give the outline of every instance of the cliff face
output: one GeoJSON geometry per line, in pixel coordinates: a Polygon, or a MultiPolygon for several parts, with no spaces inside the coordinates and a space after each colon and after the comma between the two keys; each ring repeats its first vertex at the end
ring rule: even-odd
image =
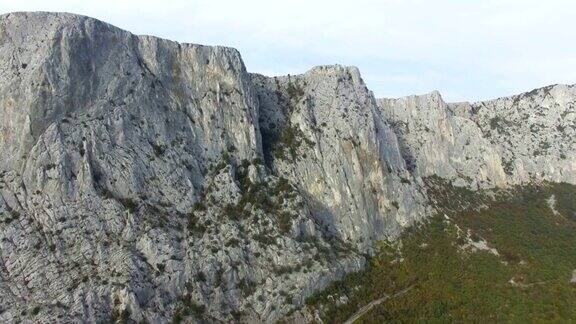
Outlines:
{"type": "Polygon", "coordinates": [[[255,75],[253,77],[260,104],[260,125],[263,136],[263,149],[266,161],[274,173],[282,175],[298,186],[309,199],[311,209],[327,230],[345,240],[356,243],[363,248],[369,248],[375,240],[396,236],[402,227],[410,224],[424,216],[423,195],[413,183],[414,179],[408,171],[401,155],[396,135],[382,115],[371,92],[366,88],[357,69],[337,66],[315,68],[303,75],[271,78],[255,75]]]}
{"type": "Polygon", "coordinates": [[[380,99],[379,104],[383,114],[394,126],[400,140],[401,152],[415,176],[437,175],[452,181],[457,185],[475,188],[501,187],[545,180],[555,182],[576,183],[576,162],[573,157],[576,150],[576,86],[554,85],[519,95],[482,102],[446,104],[437,92],[421,96],[414,96],[398,99],[380,99]]]}
{"type": "Polygon", "coordinates": [[[401,152],[411,172],[417,177],[437,176],[454,181],[458,185],[470,185],[476,187],[483,186],[489,183],[495,185],[504,185],[506,181],[506,176],[502,168],[501,157],[490,141],[483,137],[482,131],[475,122],[466,115],[471,111],[470,107],[463,104],[457,107],[469,108],[458,115],[453,113],[448,104],[443,101],[439,93],[434,92],[428,95],[414,96],[397,99],[382,99],[378,101],[383,114],[392,124],[400,139],[401,152]]]}
{"type": "Polygon", "coordinates": [[[233,49],[180,44],[151,37],[139,37],[93,19],[66,14],[18,13],[0,17],[0,104],[1,109],[0,128],[0,254],[0,319],[7,322],[27,318],[52,322],[73,320],[106,321],[112,316],[162,323],[176,317],[226,321],[241,317],[270,322],[301,303],[307,295],[347,272],[360,269],[365,260],[342,241],[315,226],[317,222],[299,191],[291,183],[268,172],[263,165],[257,97],[238,53],[233,49]]]}
{"type": "Polygon", "coordinates": [[[561,182],[576,183],[576,162],[575,158],[576,146],[576,86],[554,85],[529,92],[520,95],[472,104],[471,108],[474,113],[471,118],[476,122],[484,135],[498,151],[502,159],[504,171],[507,175],[508,183],[513,184],[525,183],[536,180],[546,180],[554,182],[561,182]]]}
{"type": "Polygon", "coordinates": [[[363,252],[370,252],[377,240],[393,239],[405,228],[431,214],[422,178],[437,175],[462,186],[483,187],[503,186],[541,180],[575,182],[575,87],[556,86],[509,98],[480,103],[445,104],[438,93],[423,96],[376,100],[354,68],[335,66],[315,68],[303,75],[272,78],[248,73],[236,49],[175,43],[153,37],[134,35],[93,19],[69,14],[17,13],[0,16],[0,219],[0,321],[108,321],[113,318],[165,322],[170,320],[271,322],[300,306],[306,297],[346,273],[363,268],[363,252]]]}

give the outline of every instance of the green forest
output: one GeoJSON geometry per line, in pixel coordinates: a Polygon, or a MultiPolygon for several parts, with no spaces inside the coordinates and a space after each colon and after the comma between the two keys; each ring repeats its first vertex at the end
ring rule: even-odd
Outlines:
{"type": "Polygon", "coordinates": [[[386,296],[392,296],[374,307],[357,319],[356,323],[409,322],[445,323],[450,322],[564,322],[576,320],[576,284],[570,283],[576,264],[576,187],[568,184],[548,184],[497,191],[472,192],[464,189],[452,187],[432,178],[428,189],[438,213],[427,222],[409,229],[395,243],[381,242],[379,251],[371,258],[365,271],[349,275],[326,290],[308,299],[307,308],[318,314],[324,323],[341,323],[370,302],[386,296]],[[408,288],[403,295],[393,295],[408,288]]]}

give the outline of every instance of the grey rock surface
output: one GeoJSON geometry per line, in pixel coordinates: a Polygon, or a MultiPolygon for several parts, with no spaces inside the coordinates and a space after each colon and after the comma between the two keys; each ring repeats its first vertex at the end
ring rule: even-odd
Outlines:
{"type": "Polygon", "coordinates": [[[0,16],[0,151],[0,251],[0,321],[30,320],[47,322],[80,320],[98,322],[121,318],[137,321],[167,322],[173,319],[223,321],[246,318],[264,322],[275,320],[303,302],[304,298],[347,272],[359,270],[365,260],[354,249],[318,226],[300,193],[284,179],[271,174],[262,166],[257,97],[238,52],[234,49],[181,44],[147,36],[139,37],[94,19],[66,14],[38,13],[17,13],[0,16]]]}
{"type": "Polygon", "coordinates": [[[482,102],[446,104],[438,93],[395,99],[380,99],[378,103],[387,119],[393,124],[401,143],[402,154],[415,175],[421,177],[436,175],[452,181],[456,185],[476,188],[503,187],[537,181],[546,181],[576,183],[576,136],[576,86],[553,85],[515,96],[482,102]]]}
{"type": "Polygon", "coordinates": [[[352,242],[364,249],[369,248],[375,241],[387,237],[392,238],[398,235],[401,229],[424,217],[427,212],[422,202],[426,199],[406,165],[400,151],[396,134],[383,117],[371,92],[367,89],[356,68],[336,66],[316,67],[303,75],[271,78],[256,75],[252,75],[260,104],[260,125],[263,141],[263,149],[266,162],[275,173],[284,176],[303,190],[311,203],[310,207],[328,231],[347,241],[352,242]]]}
{"type": "Polygon", "coordinates": [[[14,13],[0,16],[0,298],[0,322],[107,322],[113,320],[163,322],[273,322],[301,307],[307,297],[349,272],[361,270],[376,241],[395,238],[407,227],[432,214],[424,185],[425,177],[438,176],[464,187],[483,188],[546,180],[576,183],[575,137],[575,86],[553,86],[516,96],[477,103],[446,104],[438,93],[397,99],[375,99],[354,67],[320,66],[298,76],[270,77],[248,73],[236,49],[183,44],[148,36],[136,36],[95,19],[69,14],[47,13],[14,13]]]}

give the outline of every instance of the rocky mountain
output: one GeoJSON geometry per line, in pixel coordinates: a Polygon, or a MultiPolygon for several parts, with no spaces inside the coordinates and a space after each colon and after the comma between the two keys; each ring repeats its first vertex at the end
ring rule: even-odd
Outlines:
{"type": "Polygon", "coordinates": [[[555,182],[576,183],[576,164],[572,157],[576,149],[576,86],[554,85],[515,96],[482,102],[446,104],[438,93],[395,99],[380,99],[378,102],[386,119],[390,121],[398,135],[403,156],[414,174],[421,177],[436,175],[451,180],[457,185],[478,188],[515,185],[544,180],[555,182]]]}
{"type": "Polygon", "coordinates": [[[306,194],[313,213],[327,231],[366,250],[376,240],[397,235],[402,228],[422,218],[427,213],[422,203],[425,199],[423,193],[411,182],[416,181],[408,170],[401,154],[396,135],[383,115],[373,95],[366,87],[357,69],[338,66],[316,67],[303,75],[271,78],[258,75],[252,76],[260,107],[260,121],[264,158],[272,172],[284,176],[306,194]]]}
{"type": "Polygon", "coordinates": [[[576,183],[575,142],[575,86],[552,86],[517,96],[478,103],[445,104],[439,94],[376,100],[355,68],[336,66],[317,67],[299,76],[268,77],[247,72],[239,53],[235,49],[178,43],[149,36],[137,36],[92,18],[62,13],[11,13],[0,17],[0,162],[0,321],[107,321],[272,322],[299,308],[307,297],[349,272],[361,270],[376,241],[396,238],[404,229],[432,214],[424,184],[427,177],[437,176],[469,188],[500,187],[543,180],[576,183]]]}

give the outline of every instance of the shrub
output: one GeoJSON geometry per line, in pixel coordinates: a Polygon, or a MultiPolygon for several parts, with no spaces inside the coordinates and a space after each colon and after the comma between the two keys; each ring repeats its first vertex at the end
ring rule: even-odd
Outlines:
{"type": "Polygon", "coordinates": [[[286,233],[290,231],[291,230],[292,222],[292,216],[290,212],[284,211],[278,213],[278,221],[280,230],[282,233],[286,233]]]}
{"type": "Polygon", "coordinates": [[[187,228],[189,232],[199,234],[203,234],[206,230],[206,225],[199,222],[198,218],[193,214],[191,212],[188,216],[188,223],[187,228]]]}
{"type": "Polygon", "coordinates": [[[290,125],[286,125],[282,131],[279,137],[278,141],[274,146],[274,157],[281,159],[287,159],[286,153],[288,153],[291,159],[296,159],[298,149],[305,143],[310,147],[314,146],[314,142],[308,140],[300,129],[294,126],[290,125]]]}
{"type": "Polygon", "coordinates": [[[119,198],[118,200],[130,213],[134,213],[134,212],[138,206],[138,203],[134,200],[130,198],[119,198]]]}
{"type": "Polygon", "coordinates": [[[245,279],[240,281],[239,286],[240,290],[242,291],[242,295],[245,297],[247,297],[251,295],[256,291],[256,287],[254,283],[249,282],[245,279]]]}
{"type": "Polygon", "coordinates": [[[226,242],[225,246],[228,247],[233,246],[235,247],[239,245],[240,241],[240,240],[235,238],[231,238],[228,242],[226,242]]]}
{"type": "Polygon", "coordinates": [[[302,87],[294,82],[289,82],[287,86],[287,92],[290,98],[290,100],[294,101],[298,101],[303,97],[305,93],[302,87]]]}
{"type": "Polygon", "coordinates": [[[31,315],[35,316],[36,315],[39,313],[41,308],[39,307],[41,306],[35,306],[31,311],[31,315]]]}
{"type": "Polygon", "coordinates": [[[196,317],[203,317],[204,313],[205,313],[206,309],[204,305],[197,304],[193,302],[191,302],[189,308],[191,313],[196,317]]]}
{"type": "Polygon", "coordinates": [[[201,201],[197,201],[193,206],[193,210],[198,211],[205,211],[206,209],[206,208],[205,204],[201,201]]]}
{"type": "Polygon", "coordinates": [[[260,233],[252,236],[253,239],[259,242],[264,245],[269,245],[276,244],[276,239],[265,234],[261,233],[260,233]]]}

